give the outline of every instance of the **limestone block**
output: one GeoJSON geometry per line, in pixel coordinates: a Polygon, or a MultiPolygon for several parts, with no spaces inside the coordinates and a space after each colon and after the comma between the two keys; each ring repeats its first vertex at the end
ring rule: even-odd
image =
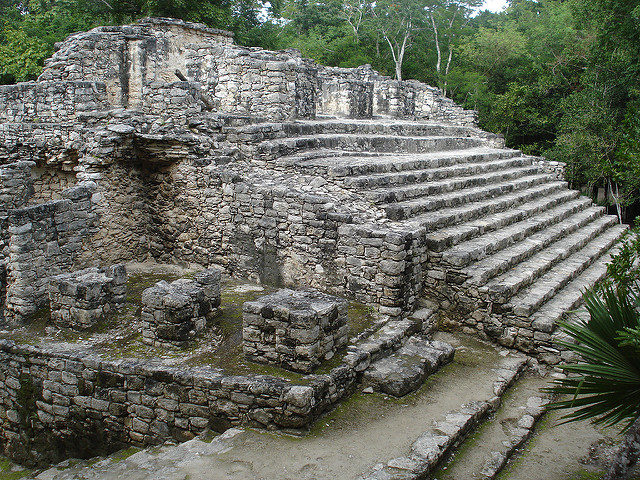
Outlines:
{"type": "Polygon", "coordinates": [[[193,279],[179,279],[171,283],[162,280],[144,291],[142,297],[142,310],[141,315],[143,326],[143,342],[150,344],[167,344],[180,345],[192,339],[206,327],[207,320],[217,313],[217,308],[220,304],[220,287],[221,271],[216,269],[209,269],[197,274],[193,279]]]}

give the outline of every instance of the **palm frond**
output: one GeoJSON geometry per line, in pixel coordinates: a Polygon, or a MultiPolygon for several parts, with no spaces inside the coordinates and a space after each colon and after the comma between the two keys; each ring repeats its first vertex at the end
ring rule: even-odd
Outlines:
{"type": "Polygon", "coordinates": [[[567,377],[556,381],[545,391],[562,396],[562,399],[547,405],[549,410],[571,410],[562,417],[563,423],[588,419],[608,426],[622,423],[625,431],[640,415],[640,317],[637,307],[640,303],[639,296],[625,289],[616,289],[609,285],[602,288],[600,294],[592,290],[585,291],[584,298],[589,317],[588,321],[562,322],[561,327],[572,341],[558,342],[561,346],[578,354],[581,359],[579,363],[562,366],[567,377]]]}

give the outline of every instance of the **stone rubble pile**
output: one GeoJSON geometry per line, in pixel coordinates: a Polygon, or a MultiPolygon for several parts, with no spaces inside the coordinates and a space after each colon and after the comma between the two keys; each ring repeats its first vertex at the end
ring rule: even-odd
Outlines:
{"type": "Polygon", "coordinates": [[[54,276],[49,281],[48,288],[52,322],[58,326],[79,329],[85,329],[91,327],[103,319],[125,301],[126,295],[126,281],[127,277],[125,266],[120,264],[103,269],[94,267],[70,273],[54,276]]]}

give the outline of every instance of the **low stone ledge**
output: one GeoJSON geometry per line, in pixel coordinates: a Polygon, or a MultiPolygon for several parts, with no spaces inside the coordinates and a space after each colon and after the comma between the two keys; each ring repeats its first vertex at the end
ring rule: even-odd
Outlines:
{"type": "Polygon", "coordinates": [[[331,358],[339,348],[346,345],[348,329],[347,320],[347,304],[344,300],[316,291],[296,291],[284,289],[251,302],[246,302],[243,306],[243,350],[246,358],[263,363],[273,363],[295,371],[308,373],[321,364],[322,360],[331,358]]]}

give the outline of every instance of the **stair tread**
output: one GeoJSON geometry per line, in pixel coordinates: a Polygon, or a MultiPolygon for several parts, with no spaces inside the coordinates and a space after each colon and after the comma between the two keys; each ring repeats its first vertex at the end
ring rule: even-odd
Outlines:
{"type": "Polygon", "coordinates": [[[565,219],[574,213],[579,212],[577,217],[593,215],[597,212],[602,212],[601,207],[593,207],[581,212],[579,210],[590,203],[589,199],[578,198],[532,216],[503,228],[461,243],[443,252],[443,260],[452,265],[462,267],[485,256],[509,246],[545,228],[545,229],[565,219]]]}
{"type": "MultiPolygon", "coordinates": [[[[594,263],[613,246],[625,228],[618,225],[611,228],[591,242],[585,247],[559,263],[539,278],[530,286],[511,298],[509,303],[513,308],[514,313],[519,316],[529,316],[544,303],[549,300],[571,282],[575,284],[574,279],[586,271],[590,271],[594,263]]],[[[593,284],[582,282],[581,289],[593,284]]]]}
{"type": "MultiPolygon", "coordinates": [[[[490,294],[502,294],[507,292],[511,295],[521,287],[529,284],[542,273],[548,270],[554,265],[585,246],[594,238],[615,223],[615,217],[607,216],[602,216],[564,236],[563,234],[571,224],[571,218],[564,222],[545,230],[518,244],[495,255],[497,261],[508,261],[507,257],[516,258],[521,258],[526,255],[525,260],[521,261],[501,275],[486,284],[490,294]],[[561,235],[556,239],[556,234],[561,235]],[[535,254],[528,255],[531,251],[535,254]],[[552,243],[546,241],[550,239],[552,243]]],[[[485,276],[481,276],[482,272],[488,270],[488,261],[473,272],[477,279],[474,284],[484,283],[488,280],[485,276]]]]}
{"type": "MultiPolygon", "coordinates": [[[[434,161],[447,159],[452,160],[477,157],[485,155],[516,155],[520,151],[480,146],[445,151],[414,153],[401,153],[391,154],[387,153],[370,156],[365,155],[360,152],[346,152],[337,159],[333,157],[315,158],[298,162],[302,166],[340,168],[344,169],[343,175],[353,175],[354,170],[362,169],[366,167],[375,167],[386,166],[396,169],[393,171],[400,171],[400,167],[405,166],[411,167],[422,162],[434,161]]],[[[280,161],[287,158],[292,158],[301,154],[295,154],[281,157],[280,161]]]]}
{"type": "Polygon", "coordinates": [[[450,207],[458,205],[447,205],[447,203],[454,203],[454,201],[467,205],[475,200],[485,199],[488,197],[494,198],[501,195],[542,183],[549,183],[551,176],[547,174],[537,174],[523,177],[507,182],[462,189],[460,190],[443,194],[424,197],[386,204],[383,208],[387,208],[387,213],[390,218],[395,217],[400,211],[406,218],[408,209],[409,216],[414,216],[416,209],[421,213],[431,210],[450,207]],[[391,210],[392,215],[389,214],[391,210]]]}
{"type": "MultiPolygon", "coordinates": [[[[495,197],[481,199],[459,206],[444,208],[437,210],[417,214],[409,218],[397,222],[402,225],[420,225],[430,232],[437,233],[436,229],[450,220],[459,221],[469,221],[480,218],[490,213],[500,212],[542,196],[554,194],[564,190],[567,182],[558,181],[540,184],[518,190],[505,193],[495,197]]],[[[452,228],[456,228],[455,224],[452,228]]]]}
{"type": "Polygon", "coordinates": [[[474,162],[458,163],[441,167],[423,168],[369,174],[357,175],[345,178],[345,184],[351,186],[366,187],[372,184],[389,187],[397,185],[402,185],[398,182],[408,182],[413,181],[417,178],[425,177],[429,181],[437,181],[441,179],[459,177],[481,173],[473,170],[493,171],[505,166],[511,168],[516,165],[525,166],[531,166],[531,159],[523,156],[515,156],[513,157],[491,159],[478,162],[474,162]],[[399,183],[390,183],[394,181],[399,183]]]}
{"type": "MultiPolygon", "coordinates": [[[[533,328],[548,333],[552,333],[556,328],[558,323],[565,314],[579,307],[583,302],[583,296],[585,289],[592,287],[606,276],[607,264],[616,251],[615,247],[610,251],[606,252],[600,257],[590,266],[570,282],[552,298],[539,308],[531,317],[533,328]]],[[[588,319],[588,314],[580,311],[579,316],[583,319],[588,319]]]]}
{"type": "Polygon", "coordinates": [[[457,191],[470,187],[491,185],[500,182],[510,181],[527,176],[535,175],[539,173],[539,168],[534,165],[527,165],[513,168],[464,176],[458,176],[435,181],[430,180],[403,185],[387,187],[381,187],[364,191],[364,195],[374,201],[382,203],[388,203],[391,201],[402,201],[406,199],[415,198],[426,195],[435,195],[442,191],[446,192],[457,191]]]}
{"type": "Polygon", "coordinates": [[[474,236],[506,226],[541,211],[549,209],[556,205],[573,200],[579,196],[579,192],[571,190],[562,190],[544,196],[527,201],[514,208],[512,204],[508,210],[495,212],[490,215],[474,219],[449,227],[442,228],[427,234],[426,239],[430,249],[434,251],[441,251],[455,243],[466,240],[474,236]]]}

